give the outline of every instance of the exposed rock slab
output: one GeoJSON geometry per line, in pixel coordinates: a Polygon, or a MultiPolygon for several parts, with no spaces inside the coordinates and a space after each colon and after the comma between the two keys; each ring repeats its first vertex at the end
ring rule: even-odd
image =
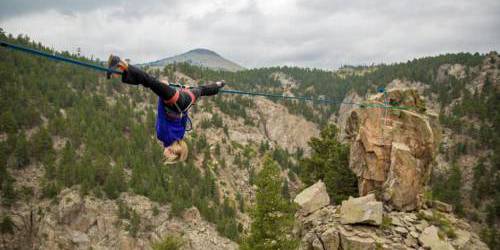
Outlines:
{"type": "Polygon", "coordinates": [[[382,222],[383,206],[382,202],[376,201],[374,194],[370,194],[364,197],[354,198],[351,197],[347,200],[342,202],[341,210],[341,215],[340,219],[342,224],[354,224],[359,223],[375,225],[380,225],[382,222]]]}

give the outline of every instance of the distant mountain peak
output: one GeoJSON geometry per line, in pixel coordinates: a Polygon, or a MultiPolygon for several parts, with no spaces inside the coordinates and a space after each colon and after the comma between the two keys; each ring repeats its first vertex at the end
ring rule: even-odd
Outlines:
{"type": "Polygon", "coordinates": [[[193,65],[204,67],[216,70],[235,71],[244,70],[245,68],[229,60],[224,58],[217,53],[211,50],[203,48],[196,48],[185,53],[181,54],[175,56],[162,59],[153,62],[142,64],[153,67],[158,67],[162,68],[169,64],[186,62],[193,65]]]}
{"type": "Polygon", "coordinates": [[[186,54],[189,53],[194,53],[210,55],[219,56],[220,58],[220,55],[213,51],[208,49],[202,48],[196,48],[198,49],[194,49],[187,52],[186,54]]]}

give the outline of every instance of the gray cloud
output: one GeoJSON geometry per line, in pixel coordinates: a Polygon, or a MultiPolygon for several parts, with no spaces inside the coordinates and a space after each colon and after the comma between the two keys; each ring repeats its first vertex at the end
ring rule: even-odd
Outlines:
{"type": "Polygon", "coordinates": [[[11,33],[22,33],[55,48],[73,51],[79,46],[86,55],[94,55],[104,59],[108,53],[115,53],[129,57],[136,62],[149,61],[184,52],[197,47],[209,48],[230,59],[249,67],[255,67],[287,64],[311,67],[334,68],[344,64],[367,64],[385,62],[405,61],[411,58],[459,51],[484,52],[500,49],[500,2],[496,0],[468,1],[464,0],[416,1],[398,0],[374,1],[344,0],[218,0],[213,1],[193,0],[176,0],[166,1],[156,0],[66,1],[59,0],[37,1],[9,1],[0,8],[0,27],[11,33]]]}
{"type": "Polygon", "coordinates": [[[128,1],[120,0],[42,0],[4,0],[0,12],[0,19],[6,19],[14,16],[25,15],[37,12],[41,12],[49,10],[53,10],[68,15],[72,15],[78,13],[83,13],[112,6],[118,6],[122,8],[121,13],[126,14],[131,18],[134,18],[138,15],[153,13],[158,9],[157,6],[162,5],[167,5],[174,8],[182,0],[165,0],[163,1],[155,0],[128,1]]]}
{"type": "Polygon", "coordinates": [[[68,14],[76,12],[83,12],[98,8],[103,6],[115,4],[120,2],[116,0],[104,1],[95,0],[79,1],[51,0],[16,0],[12,1],[6,0],[8,1],[2,1],[2,7],[0,10],[0,18],[4,19],[9,18],[15,16],[28,14],[34,12],[38,12],[53,9],[68,14]]]}

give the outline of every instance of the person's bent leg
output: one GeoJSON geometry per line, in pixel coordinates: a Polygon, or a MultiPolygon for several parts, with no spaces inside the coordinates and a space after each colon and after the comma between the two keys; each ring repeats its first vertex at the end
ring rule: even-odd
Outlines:
{"type": "MultiPolygon", "coordinates": [[[[118,70],[122,71],[122,82],[129,84],[136,85],[141,84],[146,87],[149,88],[156,94],[160,97],[165,100],[169,100],[178,95],[177,90],[162,82],[153,77],[137,67],[130,65],[126,62],[122,60],[117,56],[111,54],[108,60],[108,67],[113,70],[118,70]]],[[[108,73],[108,78],[110,77],[110,73],[108,73]]]]}
{"type": "Polygon", "coordinates": [[[124,71],[122,75],[122,82],[132,84],[141,84],[146,87],[151,89],[157,95],[165,100],[169,100],[176,95],[177,90],[169,85],[162,82],[138,68],[132,65],[129,65],[127,70],[124,71]]]}

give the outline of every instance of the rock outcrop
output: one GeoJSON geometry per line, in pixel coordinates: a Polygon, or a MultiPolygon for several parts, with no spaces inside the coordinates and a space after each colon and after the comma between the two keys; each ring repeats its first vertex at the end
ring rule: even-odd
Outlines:
{"type": "Polygon", "coordinates": [[[311,213],[317,210],[330,204],[329,194],[327,193],[325,184],[321,180],[313,185],[307,188],[297,195],[293,202],[297,203],[300,207],[300,212],[306,215],[311,213]]]}
{"type": "Polygon", "coordinates": [[[410,211],[420,208],[422,204],[421,195],[429,178],[437,147],[440,140],[440,131],[436,115],[425,112],[425,104],[415,89],[403,88],[405,89],[390,89],[385,93],[380,93],[369,98],[366,105],[379,105],[374,107],[356,109],[351,112],[345,126],[341,129],[345,130],[346,138],[351,142],[350,161],[350,167],[357,176],[360,197],[372,192],[378,192],[386,205],[400,211],[410,211]],[[400,108],[385,108],[379,106],[392,106],[402,107],[400,108]]]}

